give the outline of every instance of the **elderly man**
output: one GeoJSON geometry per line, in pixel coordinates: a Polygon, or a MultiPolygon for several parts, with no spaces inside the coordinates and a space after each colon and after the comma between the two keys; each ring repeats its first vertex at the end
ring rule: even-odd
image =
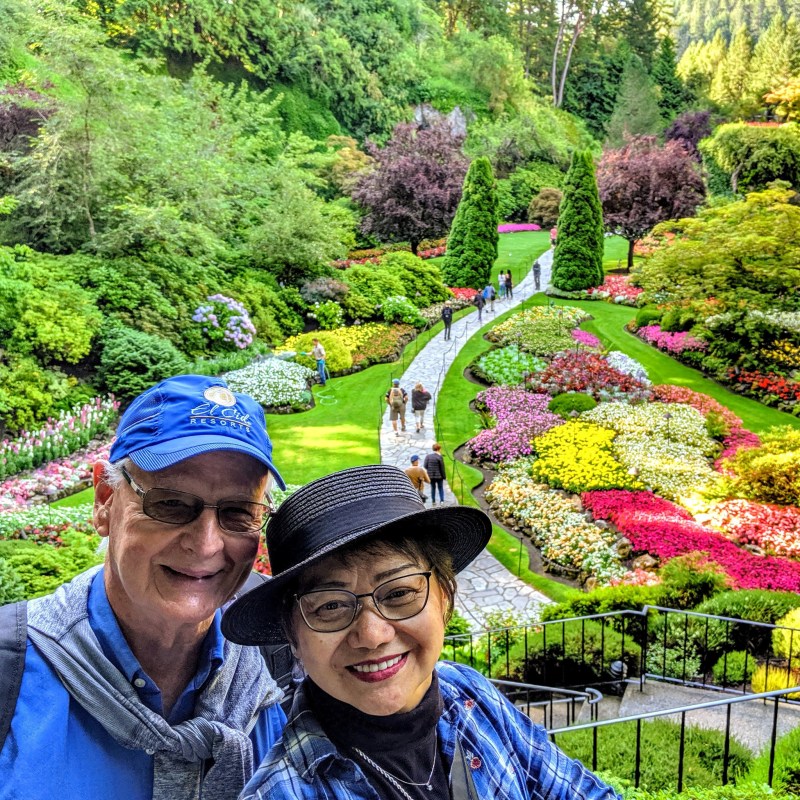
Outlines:
{"type": "Polygon", "coordinates": [[[284,486],[271,461],[272,448],[261,407],[251,397],[232,393],[222,379],[183,375],[164,381],[136,398],[122,417],[108,461],[94,466],[94,525],[108,545],[104,565],[82,574],[53,594],[27,603],[27,636],[19,694],[0,756],[0,800],[65,798],[132,800],[234,800],[279,734],[286,719],[278,704],[282,694],[267,670],[259,650],[227,643],[220,633],[221,609],[240,589],[250,573],[271,505],[268,491],[273,480],[284,486]]]}

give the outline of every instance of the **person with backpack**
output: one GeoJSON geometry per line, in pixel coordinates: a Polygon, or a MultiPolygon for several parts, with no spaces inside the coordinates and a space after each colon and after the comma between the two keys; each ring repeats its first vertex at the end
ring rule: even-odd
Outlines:
{"type": "Polygon", "coordinates": [[[483,291],[483,297],[485,301],[489,304],[489,311],[494,314],[494,303],[496,295],[495,289],[493,285],[490,281],[486,286],[483,291]]]}
{"type": "Polygon", "coordinates": [[[425,429],[424,420],[425,413],[427,406],[431,399],[431,395],[429,391],[425,389],[422,383],[418,382],[412,390],[411,396],[412,408],[415,418],[416,432],[418,433],[425,429]]]}
{"type": "Polygon", "coordinates": [[[453,316],[453,311],[451,301],[447,300],[444,304],[441,312],[441,316],[444,327],[444,341],[450,340],[451,336],[451,328],[453,316]]]}
{"type": "Polygon", "coordinates": [[[485,305],[485,300],[483,296],[482,292],[478,292],[473,299],[473,305],[477,308],[479,325],[482,324],[482,311],[485,305]]]}
{"type": "Polygon", "coordinates": [[[166,379],[134,399],[120,421],[108,460],[94,463],[94,526],[107,545],[104,565],[87,570],[49,595],[0,609],[0,798],[114,800],[236,800],[259,761],[281,736],[286,717],[279,704],[282,696],[258,649],[227,643],[221,634],[221,610],[240,590],[251,573],[264,525],[274,508],[269,495],[272,483],[285,486],[271,460],[272,449],[262,408],[252,397],[232,392],[222,378],[187,375],[166,379]]]}
{"type": "Polygon", "coordinates": [[[397,425],[399,419],[401,425],[401,429],[404,433],[406,429],[405,413],[408,400],[408,396],[404,389],[400,388],[400,380],[396,378],[392,380],[392,386],[386,393],[385,397],[386,403],[389,407],[391,424],[396,436],[400,435],[397,425]]]}

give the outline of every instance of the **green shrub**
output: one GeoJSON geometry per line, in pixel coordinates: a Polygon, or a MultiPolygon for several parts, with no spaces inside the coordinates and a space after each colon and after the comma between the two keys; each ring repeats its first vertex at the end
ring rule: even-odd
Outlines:
{"type": "Polygon", "coordinates": [[[596,407],[597,401],[589,395],[578,392],[571,392],[558,395],[553,398],[548,405],[548,410],[566,419],[570,417],[573,411],[580,413],[596,407]]]}
{"type": "Polygon", "coordinates": [[[0,558],[0,606],[10,603],[22,600],[26,598],[25,585],[15,570],[8,562],[5,558],[0,558]]]}
{"type": "Polygon", "coordinates": [[[655,306],[647,305],[637,310],[635,320],[635,324],[637,328],[659,323],[660,322],[663,311],[655,306]]]}
{"type": "Polygon", "coordinates": [[[640,610],[646,605],[658,605],[661,586],[620,585],[611,587],[604,587],[596,589],[591,592],[579,594],[561,603],[546,605],[542,610],[542,620],[562,619],[627,610],[640,610]]]}
{"type": "Polygon", "coordinates": [[[333,301],[327,301],[319,303],[315,303],[310,314],[317,319],[321,329],[326,330],[332,330],[341,327],[344,322],[344,316],[341,305],[333,301]]]}
{"type": "Polygon", "coordinates": [[[296,362],[310,368],[316,370],[316,361],[310,354],[313,347],[312,338],[318,338],[326,352],[326,366],[331,375],[344,373],[352,369],[353,365],[352,355],[348,349],[334,333],[326,331],[318,331],[311,333],[306,333],[293,337],[285,343],[286,347],[297,352],[296,362]],[[306,352],[310,355],[301,355],[306,352]]]}
{"type": "MultiPolygon", "coordinates": [[[[695,610],[700,613],[769,624],[775,624],[792,609],[800,608],[800,596],[789,592],[773,592],[765,590],[738,590],[721,592],[697,606],[695,610]]],[[[712,655],[734,650],[746,650],[758,657],[765,658],[770,655],[772,644],[771,629],[741,623],[698,619],[695,624],[703,629],[703,636],[712,655]]]]}
{"type": "Polygon", "coordinates": [[[646,656],[646,672],[665,677],[689,680],[699,675],[703,666],[702,662],[703,642],[700,631],[693,626],[691,618],[680,614],[655,612],[651,613],[648,626],[649,640],[646,656]]]}
{"type": "Polygon", "coordinates": [[[387,271],[400,280],[403,286],[401,294],[408,298],[417,308],[424,308],[437,302],[441,302],[450,298],[451,294],[444,284],[441,271],[435,263],[429,260],[423,260],[409,252],[401,251],[389,252],[381,258],[379,268],[383,271],[387,271]]]}
{"type": "MultiPolygon", "coordinates": [[[[641,726],[641,763],[640,788],[651,791],[673,789],[677,786],[680,742],[680,724],[662,719],[656,719],[641,726]]],[[[683,775],[684,787],[716,787],[722,782],[724,746],[724,733],[687,725],[685,730],[683,775]]],[[[598,768],[625,780],[634,780],[636,745],[636,724],[629,722],[603,727],[597,731],[598,768]]],[[[561,733],[555,743],[570,756],[588,764],[592,764],[592,730],[561,733]]],[[[732,738],[730,744],[728,767],[729,780],[740,780],[750,768],[753,760],[748,750],[732,738]]],[[[678,796],[687,800],[693,795],[688,793],[678,796]]]]}
{"type": "Polygon", "coordinates": [[[304,324],[302,313],[305,307],[305,303],[295,287],[280,288],[276,282],[266,277],[263,270],[247,269],[239,273],[231,283],[231,292],[248,308],[259,339],[272,344],[277,344],[287,337],[303,330],[304,324]]]}
{"type": "Polygon", "coordinates": [[[445,629],[445,636],[459,635],[469,633],[470,629],[470,624],[455,607],[445,629]]]}
{"type": "Polygon", "coordinates": [[[544,228],[549,229],[556,225],[558,219],[559,207],[563,197],[561,190],[553,187],[544,187],[539,192],[531,201],[528,207],[527,216],[529,223],[538,224],[544,228]]]}
{"type": "MultiPolygon", "coordinates": [[[[564,180],[564,173],[553,163],[542,161],[532,161],[525,167],[516,170],[507,177],[497,181],[498,218],[502,220],[521,222],[526,221],[529,208],[535,195],[545,187],[561,187],[564,180]]],[[[555,212],[557,217],[558,209],[556,205],[555,212]]],[[[534,218],[531,222],[539,222],[534,218]]]]}
{"type": "Polygon", "coordinates": [[[341,303],[342,309],[349,320],[354,321],[358,320],[363,321],[369,320],[375,317],[377,312],[377,307],[366,297],[362,294],[356,291],[350,291],[343,299],[341,303]]]}
{"type": "Polygon", "coordinates": [[[730,462],[731,466],[737,477],[735,488],[743,497],[761,502],[774,503],[781,505],[800,505],[800,431],[787,428],[773,428],[761,436],[762,444],[757,448],[740,450],[730,462]]]}
{"type": "Polygon", "coordinates": [[[61,371],[44,369],[32,358],[11,356],[6,366],[0,363],[0,419],[9,431],[32,428],[57,412],[69,395],[69,383],[67,378],[61,371]]]}
{"type": "Polygon", "coordinates": [[[342,280],[348,284],[352,290],[362,295],[374,306],[380,305],[386,297],[404,295],[405,287],[400,278],[389,271],[374,265],[357,265],[349,268],[342,273],[342,280]]]}
{"type": "Polygon", "coordinates": [[[728,588],[728,578],[718,565],[709,561],[704,553],[692,553],[671,559],[660,571],[662,581],[660,597],[660,605],[678,609],[692,609],[703,601],[728,588]]]}
{"type": "Polygon", "coordinates": [[[714,664],[712,668],[712,673],[715,683],[721,686],[740,686],[749,681],[755,668],[755,658],[746,651],[738,650],[723,654],[714,664]]]}
{"type": "Polygon", "coordinates": [[[491,384],[497,384],[507,386],[516,386],[522,383],[524,375],[543,370],[548,365],[545,360],[523,352],[514,344],[503,348],[494,349],[483,355],[478,357],[471,367],[473,374],[491,384]]]}
{"type": "Polygon", "coordinates": [[[800,608],[795,608],[789,612],[776,623],[783,628],[774,630],[772,636],[774,654],[780,658],[797,660],[800,665],[800,608]]]}
{"type": "Polygon", "coordinates": [[[185,372],[187,365],[186,359],[167,339],[120,325],[112,326],[103,338],[103,346],[98,371],[98,375],[105,389],[114,393],[120,400],[132,399],[146,389],[164,379],[185,372]]]}
{"type": "MultiPolygon", "coordinates": [[[[776,691],[800,686],[800,668],[772,663],[759,665],[754,671],[751,678],[751,685],[753,693],[776,691]]],[[[794,692],[784,696],[789,699],[800,700],[800,692],[794,692]]]]}
{"type": "Polygon", "coordinates": [[[418,309],[405,296],[390,296],[385,299],[381,305],[381,310],[383,317],[386,322],[400,322],[412,325],[418,328],[423,328],[426,324],[424,319],[420,314],[418,309]]]}
{"type": "Polygon", "coordinates": [[[676,789],[651,792],[645,789],[635,789],[628,785],[629,781],[615,781],[613,777],[607,774],[600,776],[617,789],[622,791],[623,800],[799,800],[795,794],[777,793],[766,784],[755,784],[740,782],[736,785],[717,786],[706,788],[692,788],[678,793],[676,789]]]}

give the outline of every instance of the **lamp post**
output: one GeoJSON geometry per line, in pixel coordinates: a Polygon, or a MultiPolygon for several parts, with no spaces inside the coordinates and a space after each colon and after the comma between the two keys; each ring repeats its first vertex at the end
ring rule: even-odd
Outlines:
{"type": "Polygon", "coordinates": [[[672,418],[672,414],[669,412],[665,412],[663,416],[666,422],[666,438],[671,442],[670,431],[670,419],[672,418]]]}

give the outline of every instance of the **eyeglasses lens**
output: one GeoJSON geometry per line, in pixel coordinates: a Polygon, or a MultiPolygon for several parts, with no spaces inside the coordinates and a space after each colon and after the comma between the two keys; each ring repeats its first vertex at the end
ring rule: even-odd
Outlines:
{"type": "Polygon", "coordinates": [[[298,599],[302,616],[310,628],[318,632],[335,632],[347,628],[354,620],[358,611],[361,597],[371,597],[379,613],[387,620],[396,621],[407,619],[421,612],[427,603],[429,592],[429,573],[418,573],[390,580],[380,585],[370,594],[358,596],[346,590],[315,590],[302,595],[298,599]]]}
{"type": "MultiPolygon", "coordinates": [[[[143,501],[143,512],[154,519],[171,524],[186,524],[198,518],[206,506],[203,499],[192,494],[167,489],[153,488],[146,492],[143,501]]],[[[263,527],[267,507],[263,504],[244,501],[222,501],[216,506],[219,525],[225,530],[232,532],[251,532],[259,530],[263,527]]]]}

